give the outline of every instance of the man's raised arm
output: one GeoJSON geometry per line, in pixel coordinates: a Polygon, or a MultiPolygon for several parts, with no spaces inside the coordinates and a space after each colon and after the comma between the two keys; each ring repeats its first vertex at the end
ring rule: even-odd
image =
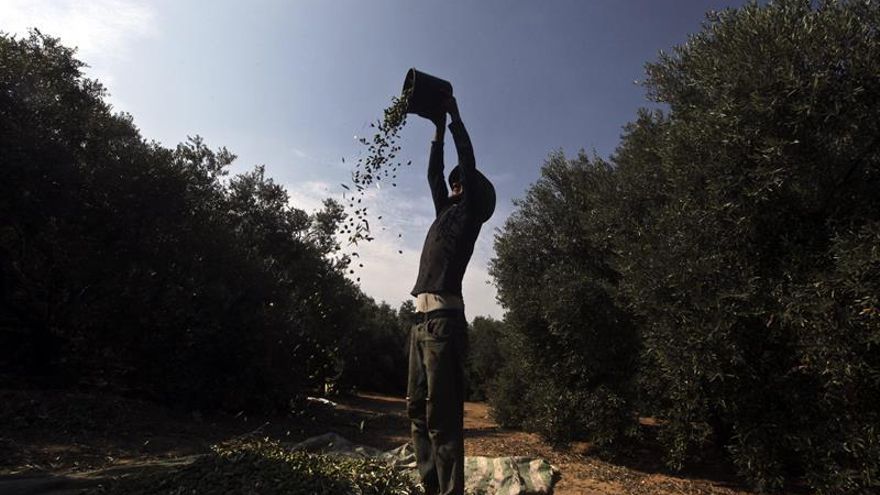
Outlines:
{"type": "Polygon", "coordinates": [[[446,109],[451,117],[449,128],[452,133],[458,156],[460,171],[460,181],[462,185],[464,198],[467,202],[470,193],[472,198],[478,191],[477,187],[476,169],[474,153],[471,141],[462,120],[454,97],[450,97],[446,104],[446,109]]]}
{"type": "Polygon", "coordinates": [[[435,214],[439,215],[448,200],[448,189],[445,181],[444,172],[444,144],[445,126],[446,118],[444,114],[435,121],[436,129],[434,140],[432,143],[428,167],[428,180],[432,197],[435,207],[435,214]]]}

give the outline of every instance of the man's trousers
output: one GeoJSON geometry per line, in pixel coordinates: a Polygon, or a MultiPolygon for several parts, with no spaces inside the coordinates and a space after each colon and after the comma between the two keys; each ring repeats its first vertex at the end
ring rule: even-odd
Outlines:
{"type": "Polygon", "coordinates": [[[464,369],[468,337],[465,316],[462,310],[436,310],[426,314],[424,321],[411,329],[407,405],[408,415],[412,424],[412,436],[419,472],[427,494],[462,495],[464,491],[464,455],[463,432],[464,369]]]}

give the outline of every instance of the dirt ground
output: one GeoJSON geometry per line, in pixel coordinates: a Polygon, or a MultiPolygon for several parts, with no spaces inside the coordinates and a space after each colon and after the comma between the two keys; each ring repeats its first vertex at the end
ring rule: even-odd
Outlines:
{"type": "MultiPolygon", "coordinates": [[[[206,452],[211,444],[243,435],[266,436],[287,442],[296,442],[317,434],[333,431],[355,442],[390,450],[408,441],[409,429],[402,398],[366,393],[334,399],[336,407],[314,401],[297,417],[255,417],[242,413],[205,417],[198,412],[174,412],[148,402],[111,396],[44,391],[18,391],[0,390],[0,492],[5,483],[23,477],[60,476],[158,462],[165,462],[206,452]]],[[[565,448],[554,449],[534,434],[502,429],[493,422],[484,403],[467,403],[465,407],[465,446],[467,455],[502,456],[537,456],[548,460],[562,473],[554,493],[561,495],[660,494],[749,494],[728,472],[710,463],[693,472],[678,474],[667,473],[654,452],[646,450],[631,459],[610,462],[593,455],[588,444],[576,443],[565,448]]]]}
{"type": "MultiPolygon", "coordinates": [[[[555,487],[555,495],[608,495],[612,494],[655,495],[732,495],[751,494],[732,475],[713,465],[702,466],[699,473],[674,474],[666,472],[656,454],[648,451],[641,452],[649,458],[630,460],[626,464],[608,462],[591,455],[589,445],[585,443],[576,443],[563,449],[555,449],[535,434],[500,428],[491,418],[486,404],[467,402],[465,406],[465,455],[500,456],[534,456],[546,459],[561,471],[561,477],[555,487]]],[[[342,402],[341,407],[384,417],[381,424],[363,432],[363,442],[389,448],[407,442],[409,425],[405,417],[403,399],[374,394],[362,394],[342,402]],[[388,416],[394,416],[398,420],[390,421],[388,416]]]]}

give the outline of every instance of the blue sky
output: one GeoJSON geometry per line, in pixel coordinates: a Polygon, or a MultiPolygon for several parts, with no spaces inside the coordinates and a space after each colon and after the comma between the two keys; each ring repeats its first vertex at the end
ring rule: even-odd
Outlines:
{"type": "MultiPolygon", "coordinates": [[[[581,148],[606,156],[614,151],[622,129],[640,107],[652,106],[636,81],[644,79],[644,65],[700,29],[706,11],[738,6],[742,1],[689,0],[431,1],[401,0],[202,1],[56,0],[5,0],[0,11],[0,31],[23,34],[31,26],[79,48],[79,57],[91,66],[86,74],[104,81],[115,109],[130,113],[144,136],[170,146],[198,133],[213,147],[225,146],[239,156],[233,174],[264,163],[268,175],[287,187],[293,205],[312,212],[326,196],[339,199],[362,148],[355,136],[369,136],[369,125],[400,90],[407,68],[414,67],[450,81],[474,144],[478,166],[494,182],[499,196],[495,216],[484,227],[463,284],[469,318],[480,315],[503,317],[486,269],[493,254],[493,236],[514,208],[513,204],[538,177],[546,156],[556,149],[573,156],[581,148]]],[[[395,307],[408,297],[416,275],[420,248],[433,214],[424,175],[433,125],[412,117],[402,133],[403,158],[414,164],[402,172],[398,187],[371,191],[367,198],[372,216],[383,215],[383,223],[370,222],[377,234],[375,242],[357,248],[366,266],[355,274],[366,293],[395,307]]],[[[448,166],[456,163],[452,142],[446,148],[448,166]]]]}

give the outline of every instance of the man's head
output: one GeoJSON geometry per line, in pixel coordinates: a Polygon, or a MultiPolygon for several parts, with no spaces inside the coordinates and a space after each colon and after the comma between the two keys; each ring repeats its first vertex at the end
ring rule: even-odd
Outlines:
{"type": "MultiPolygon", "coordinates": [[[[473,170],[473,177],[469,177],[468,188],[468,201],[472,201],[477,218],[482,222],[487,221],[492,215],[495,208],[496,196],[494,187],[490,181],[478,170],[473,170]]],[[[464,187],[461,180],[460,166],[456,166],[449,174],[448,182],[451,190],[450,198],[453,202],[457,202],[463,199],[464,187]]]]}

